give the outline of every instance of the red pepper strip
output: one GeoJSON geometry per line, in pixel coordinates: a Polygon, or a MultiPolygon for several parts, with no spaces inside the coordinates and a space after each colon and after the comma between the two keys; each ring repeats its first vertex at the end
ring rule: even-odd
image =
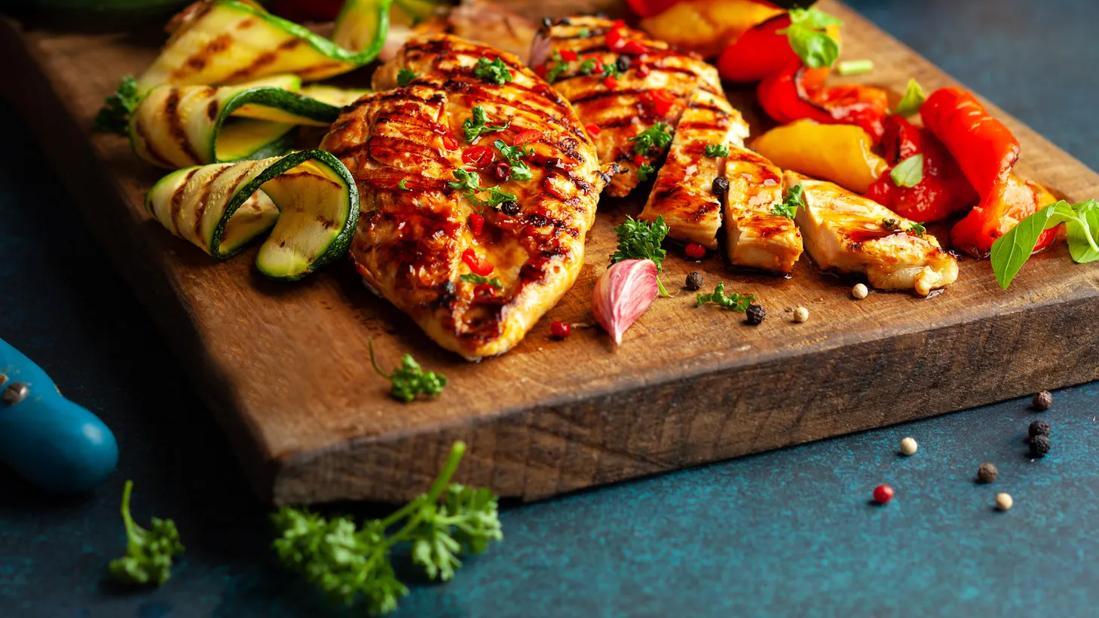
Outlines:
{"type": "MultiPolygon", "coordinates": [[[[1055,200],[1044,188],[1030,181],[1026,181],[1011,173],[1004,182],[993,188],[969,214],[955,225],[951,231],[951,242],[955,248],[978,257],[984,257],[989,253],[995,240],[1009,231],[1023,219],[1055,200]]],[[[1042,232],[1033,251],[1042,250],[1056,239],[1061,226],[1042,232]]]]}
{"type": "Polygon", "coordinates": [[[473,249],[469,248],[464,251],[462,255],[462,260],[469,268],[472,273],[481,276],[486,276],[492,273],[494,269],[493,265],[479,257],[473,249]]]}
{"type": "Polygon", "coordinates": [[[801,65],[801,60],[791,48],[786,34],[778,34],[777,31],[790,27],[790,19],[787,14],[780,14],[750,28],[724,50],[719,58],[717,65],[721,78],[736,82],[754,82],[801,65]]]}
{"type": "Polygon", "coordinates": [[[757,93],[760,104],[770,117],[783,124],[806,118],[828,124],[853,124],[862,128],[871,136],[875,143],[881,139],[883,132],[882,120],[888,112],[888,94],[881,89],[868,86],[850,85],[827,87],[820,85],[826,72],[799,67],[788,69],[766,78],[758,84],[757,93]]]}
{"type": "Polygon", "coordinates": [[[680,0],[627,0],[628,6],[632,9],[634,13],[641,17],[649,17],[661,13],[677,3],[680,0]]]}
{"type": "Polygon", "coordinates": [[[946,147],[958,162],[970,183],[983,198],[988,198],[998,186],[1004,183],[1019,157],[1020,147],[1016,138],[1005,125],[990,115],[971,93],[955,88],[943,88],[934,92],[921,107],[921,116],[923,123],[946,147]]]}
{"type": "Polygon", "coordinates": [[[898,187],[887,172],[869,187],[866,196],[906,218],[919,222],[928,222],[944,219],[976,203],[979,198],[943,145],[927,130],[913,125],[901,116],[891,115],[884,120],[883,152],[889,164],[894,165],[914,155],[924,154],[923,180],[914,187],[898,187]]]}

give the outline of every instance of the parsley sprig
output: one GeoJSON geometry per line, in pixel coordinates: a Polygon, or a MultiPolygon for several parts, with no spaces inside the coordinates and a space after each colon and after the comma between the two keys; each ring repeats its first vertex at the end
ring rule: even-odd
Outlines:
{"type": "MultiPolygon", "coordinates": [[[[662,271],[662,265],[667,253],[662,247],[662,243],[670,230],[663,217],[659,216],[650,223],[634,219],[628,215],[626,221],[615,228],[618,240],[617,249],[610,257],[612,264],[631,259],[649,259],[655,263],[658,271],[662,271]]],[[[665,297],[669,296],[658,275],[657,281],[660,294],[665,297]]]]}
{"type": "Polygon", "coordinates": [[[164,584],[170,577],[173,558],[184,551],[177,528],[172,520],[152,517],[150,529],[144,528],[135,523],[129,507],[134,483],[128,479],[124,486],[121,507],[121,513],[127,537],[127,547],[125,556],[110,561],[108,568],[111,578],[121,583],[136,585],[154,584],[158,586],[164,584]]]}
{"type": "Polygon", "coordinates": [[[430,371],[424,371],[417,361],[409,354],[404,354],[398,367],[388,374],[381,369],[377,363],[372,340],[369,344],[369,354],[371,363],[375,371],[383,377],[391,381],[391,396],[400,401],[407,403],[414,401],[421,394],[430,397],[437,397],[447,385],[447,379],[442,374],[430,371]]]}
{"type": "Polygon", "coordinates": [[[493,144],[508,163],[510,168],[509,179],[513,179],[521,181],[531,180],[532,176],[532,172],[527,163],[521,160],[524,157],[530,156],[533,151],[531,148],[525,149],[520,145],[514,146],[509,146],[502,140],[497,139],[493,144]]]}
{"type": "Polygon", "coordinates": [[[488,124],[487,114],[482,106],[474,106],[471,111],[471,117],[466,119],[463,123],[463,131],[467,142],[473,143],[483,134],[504,131],[510,126],[510,122],[506,122],[501,125],[492,125],[488,124]]]}
{"type": "Polygon", "coordinates": [[[791,219],[795,218],[798,208],[806,206],[802,184],[791,187],[787,193],[783,202],[772,205],[772,214],[782,216],[791,219]]]}
{"type": "Polygon", "coordinates": [[[514,202],[518,199],[515,194],[505,191],[496,186],[484,188],[480,186],[480,178],[478,173],[462,169],[456,169],[452,172],[457,181],[448,181],[448,187],[462,191],[467,199],[475,205],[495,208],[506,202],[514,202]],[[480,197],[479,193],[486,190],[490,192],[487,199],[480,197]]]}
{"type": "Polygon", "coordinates": [[[756,299],[752,294],[740,294],[736,292],[725,293],[724,282],[719,282],[715,287],[714,292],[710,294],[697,294],[696,299],[696,307],[700,307],[706,304],[710,303],[718,305],[728,310],[740,312],[745,312],[750,304],[756,299]]]}
{"type": "Polygon", "coordinates": [[[729,157],[729,148],[724,144],[716,143],[714,144],[707,144],[705,148],[705,156],[710,158],[729,157]]]}
{"type": "Polygon", "coordinates": [[[553,55],[550,63],[547,68],[545,79],[549,83],[553,83],[559,78],[561,74],[567,70],[569,63],[563,59],[560,53],[555,51],[553,55]]]}
{"type": "Polygon", "coordinates": [[[487,489],[469,487],[450,482],[466,450],[464,442],[455,442],[441,471],[428,490],[385,518],[368,520],[358,527],[354,520],[346,516],[327,518],[304,509],[285,507],[271,515],[277,536],[272,545],[278,560],[286,567],[301,574],[335,601],[350,605],[362,599],[371,614],[387,613],[396,609],[400,599],[408,593],[408,588],[398,579],[391,559],[396,550],[407,548],[412,561],[432,580],[450,581],[462,563],[459,556],[463,553],[475,554],[483,552],[491,542],[503,539],[498,513],[497,497],[487,489]]]}
{"type": "Polygon", "coordinates": [[[122,134],[126,134],[130,116],[140,102],[141,98],[138,93],[137,82],[133,76],[128,75],[123,77],[115,93],[106,98],[104,106],[98,112],[93,123],[93,130],[100,132],[112,132],[122,134]]]}
{"type": "Polygon", "coordinates": [[[403,87],[409,84],[417,77],[416,73],[407,67],[406,67],[399,70],[397,76],[397,82],[399,86],[403,87]]]}
{"type": "Polygon", "coordinates": [[[505,83],[513,81],[514,77],[506,64],[498,57],[490,61],[486,58],[479,58],[473,72],[476,77],[484,81],[498,85],[504,85],[505,83]]]}
{"type": "Polygon", "coordinates": [[[499,278],[495,277],[490,278],[472,273],[461,274],[459,278],[463,281],[475,284],[487,284],[498,289],[502,289],[503,285],[499,278]]]}
{"type": "Polygon", "coordinates": [[[1077,263],[1087,263],[1099,261],[1099,201],[1089,200],[1071,205],[1063,199],[1043,208],[1021,221],[1012,229],[994,242],[991,249],[990,260],[997,281],[1002,288],[1006,289],[1029,258],[1042,232],[1064,224],[1070,256],[1077,263]]]}
{"type": "MultiPolygon", "coordinates": [[[[922,224],[914,221],[904,232],[917,236],[923,236],[926,232],[926,227],[922,224]]],[[[890,218],[884,218],[881,222],[882,227],[890,231],[901,231],[900,223],[896,219],[890,218]]]]}
{"type": "Polygon", "coordinates": [[[638,179],[642,182],[647,181],[655,172],[655,167],[650,163],[647,162],[640,165],[637,171],[638,179]]]}
{"type": "Polygon", "coordinates": [[[662,122],[658,122],[628,140],[633,144],[633,153],[641,155],[647,155],[654,150],[657,152],[663,151],[672,141],[672,134],[667,124],[662,122]]]}
{"type": "Polygon", "coordinates": [[[815,8],[802,9],[796,8],[789,11],[791,26],[776,33],[786,34],[791,47],[808,68],[820,68],[833,66],[839,56],[840,48],[839,42],[827,32],[827,26],[842,25],[842,21],[815,8]]]}

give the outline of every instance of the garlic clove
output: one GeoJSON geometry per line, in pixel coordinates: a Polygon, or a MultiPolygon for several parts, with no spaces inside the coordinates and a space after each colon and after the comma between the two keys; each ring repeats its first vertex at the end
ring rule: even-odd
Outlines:
{"type": "Polygon", "coordinates": [[[593,291],[592,310],[596,320],[612,337],[617,345],[621,344],[623,333],[648,309],[659,293],[656,264],[651,260],[625,260],[614,264],[603,273],[596,283],[593,291]]]}

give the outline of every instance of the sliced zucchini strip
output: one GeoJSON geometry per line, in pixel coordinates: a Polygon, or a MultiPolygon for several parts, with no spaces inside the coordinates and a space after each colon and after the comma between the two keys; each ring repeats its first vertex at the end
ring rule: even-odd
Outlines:
{"type": "Polygon", "coordinates": [[[346,72],[371,62],[381,50],[388,30],[391,0],[349,0],[339,15],[332,40],[320,36],[300,25],[269,13],[256,3],[246,0],[213,0],[209,3],[194,5],[185,11],[182,21],[158,57],[138,80],[139,91],[143,93],[160,84],[185,85],[219,85],[241,83],[269,75],[285,73],[295,74],[310,82],[346,72]]]}
{"type": "Polygon", "coordinates": [[[302,88],[301,95],[341,108],[351,104],[364,95],[371,91],[367,89],[349,89],[332,86],[324,84],[311,84],[302,88]]]}
{"type": "Polygon", "coordinates": [[[327,126],[338,117],[340,108],[299,94],[301,79],[291,75],[271,78],[243,85],[222,87],[161,85],[154,88],[144,97],[131,116],[128,127],[132,149],[141,158],[161,167],[176,168],[211,163],[271,157],[289,150],[291,143],[288,134],[295,125],[327,126]]]}
{"type": "Polygon", "coordinates": [[[267,276],[283,279],[297,279],[345,253],[350,242],[359,214],[359,195],[354,180],[344,165],[332,154],[319,150],[308,150],[267,159],[205,165],[176,170],[158,181],[146,195],[146,208],[154,218],[175,235],[195,245],[215,258],[225,259],[241,249],[251,240],[271,230],[257,254],[256,267],[267,276]]]}

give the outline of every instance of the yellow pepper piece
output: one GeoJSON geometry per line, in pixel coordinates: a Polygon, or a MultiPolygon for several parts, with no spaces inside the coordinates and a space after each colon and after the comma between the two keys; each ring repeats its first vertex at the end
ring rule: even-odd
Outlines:
{"type": "Polygon", "coordinates": [[[800,120],[770,130],[755,140],[752,148],[781,168],[817,178],[832,181],[847,189],[860,194],[865,193],[871,184],[889,168],[887,162],[871,151],[872,139],[862,128],[853,125],[833,124],[823,124],[810,120],[800,120]]]}
{"type": "Polygon", "coordinates": [[[657,15],[640,20],[640,28],[657,39],[665,41],[679,48],[696,52],[705,57],[715,56],[747,30],[753,26],[783,12],[780,8],[753,0],[683,0],[657,15]]]}

